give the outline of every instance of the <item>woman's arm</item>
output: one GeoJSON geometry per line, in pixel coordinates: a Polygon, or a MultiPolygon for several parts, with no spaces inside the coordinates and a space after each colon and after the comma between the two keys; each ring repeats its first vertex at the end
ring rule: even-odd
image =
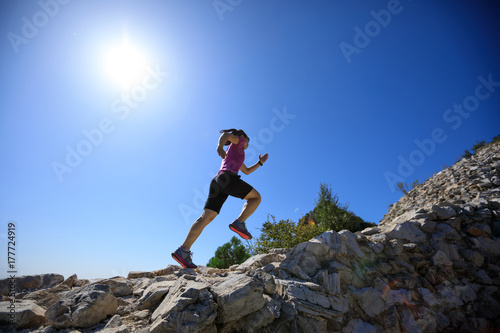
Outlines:
{"type": "Polygon", "coordinates": [[[253,172],[258,168],[264,163],[266,162],[268,158],[268,154],[265,154],[265,155],[261,157],[260,153],[259,156],[259,162],[256,163],[250,167],[248,167],[243,163],[240,169],[245,175],[247,175],[253,172]]]}
{"type": "Polygon", "coordinates": [[[239,143],[239,137],[230,133],[226,132],[220,136],[218,143],[217,151],[219,156],[224,159],[226,157],[226,153],[223,147],[226,142],[229,141],[232,143],[237,144],[239,143]]]}

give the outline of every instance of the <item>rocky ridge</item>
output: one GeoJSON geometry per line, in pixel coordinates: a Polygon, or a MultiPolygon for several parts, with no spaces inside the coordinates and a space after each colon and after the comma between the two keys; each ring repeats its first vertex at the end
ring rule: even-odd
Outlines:
{"type": "Polygon", "coordinates": [[[0,281],[0,323],[6,329],[40,332],[67,331],[118,333],[134,332],[347,332],[484,332],[500,328],[500,243],[499,234],[500,212],[500,144],[487,146],[471,158],[440,172],[396,203],[377,227],[369,228],[357,233],[329,231],[292,249],[276,249],[269,253],[251,257],[245,263],[223,270],[204,267],[194,270],[172,266],[153,272],[130,272],[128,276],[93,281],[81,280],[74,275],[66,279],[56,273],[16,278],[15,326],[10,326],[11,300],[8,296],[9,279],[0,281]]]}

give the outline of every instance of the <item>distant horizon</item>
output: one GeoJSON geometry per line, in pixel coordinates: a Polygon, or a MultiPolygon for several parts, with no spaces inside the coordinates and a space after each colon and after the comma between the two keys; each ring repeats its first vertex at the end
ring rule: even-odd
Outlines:
{"type": "MultiPolygon", "coordinates": [[[[500,133],[500,48],[498,44],[500,3],[490,0],[480,3],[444,0],[430,3],[406,0],[331,2],[215,2],[201,3],[156,1],[79,1],[45,0],[25,2],[2,1],[2,81],[0,127],[1,178],[0,194],[0,242],[7,248],[9,240],[8,221],[16,221],[15,264],[10,263],[6,251],[1,256],[0,278],[9,277],[5,264],[15,266],[17,276],[46,273],[77,274],[79,278],[123,276],[132,271],[153,271],[176,263],[170,255],[184,240],[192,223],[202,212],[211,180],[222,163],[215,149],[222,128],[242,128],[251,137],[244,164],[254,165],[259,154],[270,154],[265,165],[243,179],[259,191],[263,200],[246,225],[256,239],[268,215],[295,221],[313,209],[321,182],[329,185],[342,203],[365,221],[378,223],[402,194],[394,189],[396,184],[427,180],[444,165],[450,165],[477,141],[489,141],[500,133]]],[[[239,215],[244,201],[229,197],[216,219],[207,226],[192,248],[194,263],[205,266],[218,248],[235,234],[227,226],[239,215]]]]}

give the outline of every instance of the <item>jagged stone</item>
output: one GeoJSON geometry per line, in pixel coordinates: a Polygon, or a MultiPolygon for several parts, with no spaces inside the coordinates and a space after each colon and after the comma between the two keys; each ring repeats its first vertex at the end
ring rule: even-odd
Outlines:
{"type": "Polygon", "coordinates": [[[277,280],[278,292],[283,299],[293,304],[294,308],[303,313],[314,316],[318,316],[329,319],[340,316],[347,311],[348,306],[346,298],[333,297],[319,285],[309,282],[303,283],[295,281],[291,281],[277,280]]]}
{"type": "MultiPolygon", "coordinates": [[[[129,327],[125,325],[122,325],[122,326],[110,328],[105,328],[99,331],[99,333],[129,333],[133,332],[132,328],[129,327]]],[[[138,329],[137,332],[142,333],[147,333],[150,331],[144,332],[140,332],[138,329]]]]}
{"type": "Polygon", "coordinates": [[[451,287],[441,285],[436,287],[436,288],[439,293],[441,297],[441,302],[442,302],[450,309],[454,309],[463,305],[463,301],[456,294],[451,287]]]}
{"type": "Polygon", "coordinates": [[[395,290],[390,290],[386,292],[383,294],[383,298],[386,304],[391,305],[401,305],[405,304],[408,305],[412,303],[411,296],[409,291],[404,289],[399,289],[395,290]]]}
{"type": "Polygon", "coordinates": [[[476,266],[481,267],[483,264],[485,259],[484,258],[479,252],[468,249],[464,249],[460,251],[460,252],[464,258],[465,258],[475,264],[476,266]]]}
{"type": "Polygon", "coordinates": [[[447,241],[445,236],[443,232],[438,231],[432,235],[430,243],[432,248],[437,252],[441,252],[445,253],[448,258],[453,261],[456,260],[460,260],[458,249],[447,241]]]}
{"type": "Polygon", "coordinates": [[[358,258],[362,258],[364,255],[363,251],[360,248],[358,244],[358,236],[353,233],[347,230],[343,230],[338,234],[340,235],[342,240],[346,245],[347,246],[347,250],[355,254],[358,258]]]}
{"type": "Polygon", "coordinates": [[[385,313],[382,323],[383,323],[383,332],[397,333],[401,333],[400,324],[399,326],[400,321],[400,317],[395,306],[391,305],[385,313]]]}
{"type": "Polygon", "coordinates": [[[112,294],[110,285],[95,284],[82,287],[72,291],[67,294],[59,301],[47,309],[45,316],[54,328],[85,328],[90,327],[100,322],[110,315],[114,315],[118,308],[118,301],[112,294]]]}
{"type": "Polygon", "coordinates": [[[316,241],[327,246],[330,250],[332,255],[345,255],[347,252],[346,244],[342,241],[342,238],[340,234],[334,231],[327,231],[322,234],[314,239],[316,241]]]}
{"type": "Polygon", "coordinates": [[[495,256],[500,256],[500,239],[498,238],[494,239],[490,239],[482,236],[471,239],[474,245],[474,248],[478,250],[480,252],[484,251],[488,254],[495,256]]]}
{"type": "Polygon", "coordinates": [[[65,285],[69,287],[69,288],[73,287],[78,280],[78,278],[76,274],[73,274],[61,283],[61,285],[65,285]]]}
{"type": "Polygon", "coordinates": [[[382,297],[383,293],[383,290],[375,288],[364,288],[357,290],[353,290],[351,293],[354,297],[363,311],[371,318],[373,318],[377,316],[388,308],[388,306],[382,297]]]}
{"type": "MultiPolygon", "coordinates": [[[[57,274],[43,274],[39,275],[35,275],[19,276],[15,277],[16,289],[19,292],[25,290],[34,290],[44,288],[48,288],[56,285],[64,281],[64,276],[57,274]]],[[[8,295],[9,291],[10,278],[0,280],[0,294],[8,295]]]]}
{"type": "Polygon", "coordinates": [[[477,279],[479,283],[486,285],[490,285],[494,282],[492,280],[487,273],[483,270],[480,270],[475,273],[476,275],[476,281],[477,279]]]}
{"type": "Polygon", "coordinates": [[[284,260],[285,256],[284,254],[271,253],[269,254],[260,254],[253,256],[248,259],[243,263],[237,267],[238,270],[247,271],[253,268],[258,268],[266,266],[268,264],[276,262],[280,262],[284,260]]]}
{"type": "Polygon", "coordinates": [[[447,269],[449,269],[453,264],[453,263],[450,259],[446,254],[446,253],[440,250],[432,257],[432,258],[434,265],[440,267],[447,269]]]}
{"type": "Polygon", "coordinates": [[[264,288],[264,293],[271,295],[276,293],[276,284],[274,276],[260,270],[257,271],[252,271],[248,273],[248,276],[254,277],[262,283],[264,288]]]}
{"type": "Polygon", "coordinates": [[[265,301],[265,305],[261,309],[246,316],[242,318],[226,324],[222,328],[219,332],[221,333],[232,332],[247,332],[251,333],[255,332],[259,332],[261,328],[266,326],[272,323],[275,319],[280,317],[281,311],[281,302],[277,301],[273,299],[267,295],[262,295],[265,301]]]}
{"type": "Polygon", "coordinates": [[[437,230],[443,233],[447,241],[460,241],[462,238],[454,228],[453,228],[449,225],[445,223],[440,223],[436,226],[437,230]]]}
{"type": "Polygon", "coordinates": [[[424,288],[423,287],[417,289],[425,303],[430,307],[436,310],[441,308],[442,306],[441,302],[438,300],[434,293],[429,290],[430,289],[424,288]]]}
{"type": "Polygon", "coordinates": [[[231,322],[239,319],[251,313],[261,309],[265,304],[265,300],[263,296],[264,285],[257,279],[242,274],[230,277],[221,284],[212,289],[218,306],[218,316],[217,321],[222,324],[231,322]]]}
{"type": "Polygon", "coordinates": [[[391,239],[400,239],[416,243],[421,242],[426,240],[427,238],[426,234],[420,229],[420,224],[417,222],[411,221],[407,221],[397,225],[391,230],[386,233],[386,236],[391,239]]]}
{"type": "Polygon", "coordinates": [[[401,312],[401,325],[403,329],[407,332],[418,333],[422,333],[422,330],[416,321],[412,313],[409,309],[406,309],[401,312]]]}
{"type": "Polygon", "coordinates": [[[437,215],[438,219],[443,220],[445,220],[453,217],[457,215],[457,212],[450,206],[445,206],[441,207],[437,205],[433,205],[432,207],[432,211],[437,215]]]}
{"type": "Polygon", "coordinates": [[[173,281],[164,281],[160,282],[156,282],[147,287],[138,302],[137,306],[137,310],[152,309],[159,305],[163,298],[168,292],[175,282],[173,281]]]}
{"type": "Polygon", "coordinates": [[[353,319],[349,321],[348,325],[344,328],[342,332],[345,333],[376,333],[377,331],[376,327],[370,324],[359,319],[353,319]]]}
{"type": "Polygon", "coordinates": [[[21,300],[23,301],[13,303],[9,301],[0,302],[0,328],[2,325],[6,326],[12,323],[16,329],[20,329],[35,328],[44,325],[47,321],[44,316],[45,310],[32,301],[21,300]]]}
{"type": "Polygon", "coordinates": [[[423,219],[419,220],[416,221],[420,224],[420,226],[421,230],[427,233],[431,233],[435,231],[437,224],[437,223],[431,220],[423,219]]]}
{"type": "Polygon", "coordinates": [[[380,243],[375,243],[369,242],[368,245],[371,250],[376,254],[377,254],[381,253],[384,249],[384,245],[380,243]]]}
{"type": "Polygon", "coordinates": [[[150,328],[150,333],[167,332],[198,332],[206,330],[213,326],[215,318],[217,317],[217,306],[211,293],[208,284],[194,281],[183,276],[178,279],[171,288],[168,294],[151,316],[153,323],[150,328]]]}
{"type": "MultiPolygon", "coordinates": [[[[321,266],[316,256],[313,253],[315,252],[306,252],[307,242],[298,245],[288,254],[284,261],[280,264],[280,268],[291,274],[292,274],[304,280],[310,280],[316,273],[321,267],[321,266]]],[[[315,250],[325,245],[315,241],[312,246],[309,247],[309,249],[315,250]]]]}
{"type": "Polygon", "coordinates": [[[154,278],[155,276],[155,274],[151,272],[135,271],[129,272],[127,279],[134,279],[146,277],[149,278],[154,278]]]}
{"type": "Polygon", "coordinates": [[[370,227],[361,231],[362,234],[366,236],[370,236],[378,233],[382,230],[381,229],[377,227],[370,227]]]}
{"type": "Polygon", "coordinates": [[[89,282],[89,280],[87,279],[78,279],[74,282],[74,286],[79,287],[81,287],[88,284],[89,282]]]}
{"type": "MultiPolygon", "coordinates": [[[[23,299],[28,300],[32,300],[38,305],[46,309],[59,301],[63,295],[72,289],[64,282],[51,288],[38,290],[23,297],[23,299]]],[[[68,282],[71,283],[71,281],[68,282]]]]}
{"type": "Polygon", "coordinates": [[[115,277],[108,279],[98,282],[101,284],[111,285],[111,290],[114,296],[119,297],[125,296],[132,295],[133,291],[133,287],[131,283],[126,279],[123,277],[115,277]]]}
{"type": "Polygon", "coordinates": [[[117,314],[112,317],[107,323],[104,328],[104,329],[100,330],[99,333],[129,333],[133,330],[126,325],[124,325],[124,324],[121,317],[117,314]]]}
{"type": "Polygon", "coordinates": [[[333,294],[337,294],[341,291],[340,288],[341,283],[340,282],[340,273],[331,273],[327,270],[324,270],[319,273],[318,274],[317,278],[322,286],[328,291],[333,294]]]}
{"type": "Polygon", "coordinates": [[[379,233],[381,234],[376,234],[369,237],[368,237],[370,241],[376,244],[381,244],[379,245],[385,246],[389,240],[385,233],[379,233]]]}

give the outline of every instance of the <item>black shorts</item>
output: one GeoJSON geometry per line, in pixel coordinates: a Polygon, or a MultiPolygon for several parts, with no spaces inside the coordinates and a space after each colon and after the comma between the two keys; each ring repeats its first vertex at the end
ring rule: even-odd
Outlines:
{"type": "Polygon", "coordinates": [[[253,187],[241,179],[241,176],[235,174],[229,171],[224,171],[211,180],[209,195],[204,208],[220,213],[220,209],[228,197],[230,195],[238,198],[243,199],[252,191],[253,187]]]}

